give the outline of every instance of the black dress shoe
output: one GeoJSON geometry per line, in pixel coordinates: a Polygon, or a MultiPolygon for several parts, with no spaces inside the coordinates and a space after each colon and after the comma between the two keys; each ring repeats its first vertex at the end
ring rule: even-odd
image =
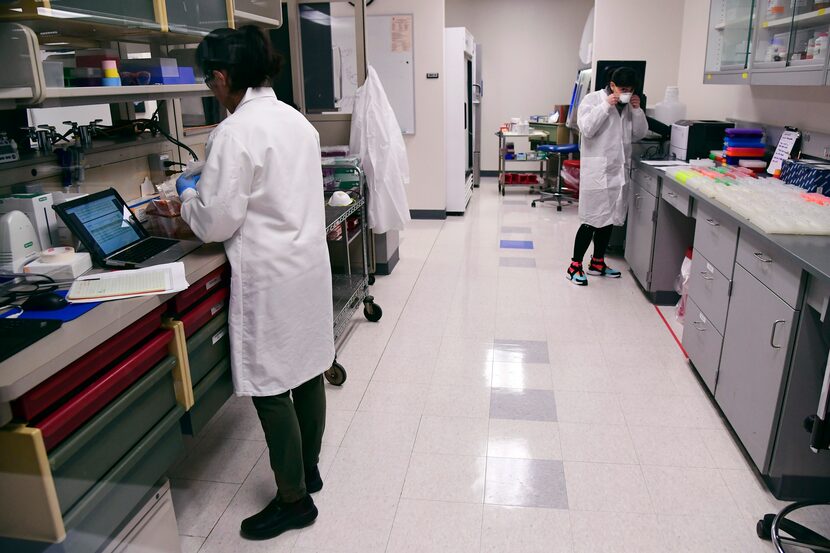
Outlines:
{"type": "Polygon", "coordinates": [[[318,511],[311,497],[307,495],[296,503],[283,503],[277,498],[273,500],[260,512],[244,520],[241,524],[241,533],[244,538],[255,540],[273,539],[288,530],[301,528],[311,525],[318,516],[318,511]]]}
{"type": "Polygon", "coordinates": [[[323,483],[317,464],[312,467],[305,467],[305,479],[307,491],[310,494],[319,492],[323,488],[323,483]]]}

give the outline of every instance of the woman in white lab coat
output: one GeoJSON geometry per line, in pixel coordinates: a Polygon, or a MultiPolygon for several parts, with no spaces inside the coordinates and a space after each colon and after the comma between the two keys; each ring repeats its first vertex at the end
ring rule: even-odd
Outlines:
{"type": "Polygon", "coordinates": [[[298,111],[277,100],[269,82],[279,67],[266,34],[251,25],[238,30],[223,29],[212,32],[201,42],[196,55],[210,90],[231,115],[213,131],[208,141],[206,162],[199,177],[181,177],[177,184],[182,200],[182,216],[197,236],[205,242],[223,242],[232,270],[230,309],[231,358],[235,392],[241,396],[252,396],[268,443],[270,460],[278,488],[277,496],[263,511],[241,522],[242,535],[259,540],[313,523],[318,512],[309,494],[323,487],[317,467],[325,421],[325,393],[322,375],[334,358],[331,272],[325,236],[324,198],[318,133],[298,111]]]}
{"type": "Polygon", "coordinates": [[[566,276],[575,284],[583,286],[589,284],[583,266],[583,259],[593,239],[594,251],[587,273],[591,275],[615,278],[621,277],[620,272],[609,267],[605,262],[605,253],[609,243],[613,226],[620,226],[625,223],[632,142],[642,139],[648,131],[647,119],[640,106],[640,99],[634,92],[637,86],[636,72],[627,67],[621,67],[612,72],[610,86],[585,96],[578,109],[578,124],[581,135],[580,154],[581,160],[579,213],[581,224],[575,239],[574,254],[566,276]]]}

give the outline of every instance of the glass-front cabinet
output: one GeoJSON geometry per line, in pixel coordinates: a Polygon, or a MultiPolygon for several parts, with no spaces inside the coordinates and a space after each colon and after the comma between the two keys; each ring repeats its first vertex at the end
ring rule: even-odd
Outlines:
{"type": "Polygon", "coordinates": [[[751,84],[796,85],[821,85],[825,84],[828,53],[828,34],[830,30],[830,0],[758,0],[757,15],[758,22],[752,62],[751,84]]]}
{"type": "MultiPolygon", "coordinates": [[[[716,84],[734,84],[748,81],[748,70],[751,52],[755,0],[711,0],[704,82],[716,84]]],[[[757,0],[763,2],[767,0],[757,0]]]]}

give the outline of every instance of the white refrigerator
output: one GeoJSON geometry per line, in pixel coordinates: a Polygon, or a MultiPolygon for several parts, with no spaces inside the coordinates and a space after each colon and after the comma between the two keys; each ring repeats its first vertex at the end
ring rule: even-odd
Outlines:
{"type": "Polygon", "coordinates": [[[474,86],[477,82],[476,69],[476,47],[474,37],[465,27],[445,28],[444,69],[445,126],[445,171],[447,215],[463,215],[472,196],[474,181],[473,177],[475,144],[474,105],[474,86]]]}

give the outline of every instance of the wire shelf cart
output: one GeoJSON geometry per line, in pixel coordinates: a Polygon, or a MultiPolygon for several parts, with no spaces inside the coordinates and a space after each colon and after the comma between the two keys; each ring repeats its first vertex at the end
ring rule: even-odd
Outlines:
{"type": "MultiPolygon", "coordinates": [[[[495,133],[499,140],[498,186],[500,195],[504,196],[508,187],[515,186],[521,186],[530,187],[531,194],[534,188],[544,183],[544,178],[546,171],[546,157],[535,157],[530,159],[517,157],[509,159],[508,139],[515,138],[521,138],[536,142],[549,140],[549,135],[546,131],[532,130],[527,133],[500,131],[495,133]],[[528,164],[531,168],[522,172],[508,170],[507,165],[518,163],[528,164]],[[533,169],[538,163],[538,169],[533,169]]],[[[535,156],[537,152],[531,153],[535,156]]],[[[529,155],[525,152],[524,156],[529,155]]]]}
{"type": "MultiPolygon", "coordinates": [[[[332,278],[334,321],[334,337],[336,346],[349,326],[356,311],[362,304],[364,317],[371,322],[378,322],[382,316],[382,310],[368,292],[370,281],[370,247],[368,223],[368,208],[366,192],[366,179],[358,158],[323,158],[324,173],[328,172],[333,183],[335,173],[348,175],[344,182],[351,183],[349,193],[353,200],[350,205],[341,207],[326,206],[326,232],[332,266],[332,278]],[[357,252],[356,244],[360,246],[357,252]]],[[[335,359],[324,376],[331,385],[341,386],[346,381],[347,375],[345,368],[335,359]]],[[[327,188],[325,194],[327,201],[335,191],[327,188]]]]}

